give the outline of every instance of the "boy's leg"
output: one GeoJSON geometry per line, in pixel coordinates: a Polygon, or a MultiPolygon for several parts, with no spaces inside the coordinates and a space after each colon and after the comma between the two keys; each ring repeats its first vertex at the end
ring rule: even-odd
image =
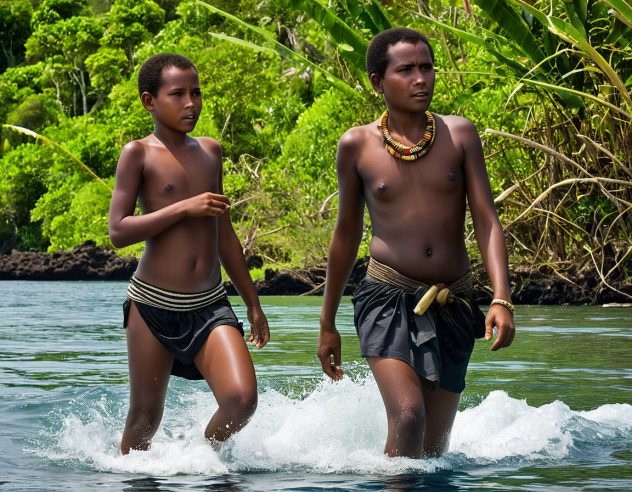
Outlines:
{"type": "Polygon", "coordinates": [[[388,434],[384,452],[390,456],[404,456],[419,459],[422,455],[422,448],[426,423],[424,396],[420,379],[414,369],[404,361],[396,359],[381,357],[367,357],[368,363],[374,375],[385,405],[388,423],[388,434]]]}
{"type": "Polygon", "coordinates": [[[195,364],[207,382],[215,397],[219,407],[208,423],[205,432],[205,437],[214,443],[223,442],[247,423],[257,407],[257,386],[254,368],[247,346],[241,333],[233,326],[222,325],[214,328],[194,359],[195,364]]]}
{"type": "Polygon", "coordinates": [[[121,452],[126,455],[131,449],[144,450],[148,449],[150,442],[156,431],[163,415],[164,405],[173,359],[169,353],[153,335],[138,312],[133,301],[130,307],[127,323],[127,337],[130,385],[130,405],[121,444],[121,452]]]}
{"type": "Polygon", "coordinates": [[[437,389],[424,390],[424,396],[426,415],[426,430],[424,434],[423,447],[424,456],[431,457],[439,456],[448,451],[451,431],[457,411],[460,399],[460,393],[456,393],[439,388],[437,389]]]}

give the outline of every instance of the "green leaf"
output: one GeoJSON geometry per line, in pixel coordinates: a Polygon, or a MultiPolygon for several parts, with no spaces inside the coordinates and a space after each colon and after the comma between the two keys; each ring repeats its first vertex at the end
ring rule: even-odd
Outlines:
{"type": "MultiPolygon", "coordinates": [[[[360,72],[364,72],[365,56],[369,42],[354,29],[351,27],[332,10],[316,0],[293,0],[292,3],[300,6],[331,35],[337,46],[345,45],[352,46],[352,50],[343,49],[340,51],[342,56],[350,62],[360,72]]],[[[346,2],[351,4],[354,2],[346,2]]]]}
{"type": "MultiPolygon", "coordinates": [[[[357,97],[361,97],[357,91],[356,91],[342,80],[332,74],[322,67],[312,62],[303,56],[295,52],[275,39],[271,33],[264,29],[255,25],[246,22],[233,15],[215,7],[201,0],[196,0],[198,4],[219,15],[245,28],[254,32],[270,43],[273,44],[277,52],[297,62],[305,64],[322,73],[326,78],[330,82],[337,88],[357,97]]],[[[240,45],[249,46],[245,41],[240,45]]],[[[230,36],[223,38],[232,41],[230,36]]]]}
{"type": "Polygon", "coordinates": [[[632,5],[625,0],[601,0],[615,10],[619,15],[616,17],[628,26],[632,28],[632,5]]]}
{"type": "Polygon", "coordinates": [[[628,91],[616,72],[588,41],[572,24],[551,15],[547,15],[533,7],[523,0],[513,0],[521,5],[527,10],[554,34],[563,40],[577,47],[585,53],[593,60],[611,82],[613,86],[617,88],[628,105],[632,107],[632,100],[628,91]]]}
{"type": "Polygon", "coordinates": [[[516,48],[528,56],[536,64],[540,62],[546,55],[541,49],[541,45],[532,33],[528,25],[513,8],[508,5],[507,0],[475,0],[475,3],[482,9],[486,16],[495,21],[513,42],[516,48]]]}

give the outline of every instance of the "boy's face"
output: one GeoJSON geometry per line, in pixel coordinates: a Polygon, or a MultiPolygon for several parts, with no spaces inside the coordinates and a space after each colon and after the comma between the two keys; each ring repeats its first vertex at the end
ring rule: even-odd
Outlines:
{"type": "Polygon", "coordinates": [[[155,97],[146,92],[141,95],[141,99],[145,108],[152,113],[156,125],[162,125],[174,130],[188,133],[194,129],[199,117],[202,107],[202,98],[197,70],[193,68],[165,67],[162,71],[162,83],[155,97]]]}
{"type": "Polygon", "coordinates": [[[371,77],[371,81],[375,90],[383,94],[388,107],[405,112],[422,112],[428,110],[433,95],[435,80],[435,71],[429,48],[424,42],[413,44],[406,42],[400,42],[389,47],[387,53],[389,61],[383,79],[374,73],[371,77]]]}

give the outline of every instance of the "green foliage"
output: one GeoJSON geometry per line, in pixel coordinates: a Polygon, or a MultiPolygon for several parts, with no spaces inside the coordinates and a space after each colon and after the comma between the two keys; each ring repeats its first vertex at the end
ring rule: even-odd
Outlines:
{"type": "MultiPolygon", "coordinates": [[[[61,111],[54,97],[49,91],[45,93],[33,94],[25,97],[22,103],[20,104],[7,115],[6,123],[30,129],[37,132],[50,125],[56,124],[60,119],[61,111]]],[[[17,134],[14,132],[7,132],[10,144],[14,147],[21,143],[29,142],[27,137],[17,134]]]]}
{"type": "Polygon", "coordinates": [[[0,57],[0,72],[4,71],[7,67],[13,67],[20,63],[24,57],[24,44],[30,33],[30,19],[33,12],[31,4],[29,0],[0,0],[0,50],[2,54],[0,57]]]}
{"type": "Polygon", "coordinates": [[[124,80],[128,65],[125,53],[121,48],[101,47],[95,52],[88,56],[84,62],[87,68],[92,86],[98,91],[107,95],[114,86],[124,80]]]}
{"type": "Polygon", "coordinates": [[[38,227],[33,227],[30,218],[30,212],[39,198],[45,191],[45,184],[47,164],[50,159],[47,149],[34,144],[26,144],[18,147],[4,154],[0,160],[0,213],[0,243],[11,243],[25,249],[33,247],[40,249],[47,245],[42,239],[38,227]]]}
{"type": "MultiPolygon", "coordinates": [[[[69,249],[88,240],[93,240],[96,244],[111,247],[108,232],[108,214],[111,195],[106,188],[94,181],[83,184],[76,191],[71,191],[71,200],[67,209],[50,220],[47,232],[50,242],[50,251],[69,249]]],[[[113,179],[109,183],[113,186],[113,179]]],[[[38,207],[36,211],[42,210],[38,207]]]]}
{"type": "MultiPolygon", "coordinates": [[[[521,255],[533,263],[602,261],[606,251],[626,272],[625,251],[629,251],[630,154],[629,89],[632,84],[632,15],[626,0],[564,1],[478,0],[471,18],[452,1],[425,2],[420,16],[418,2],[382,2],[378,0],[215,0],[211,2],[164,0],[40,0],[31,16],[30,2],[0,0],[0,23],[21,11],[9,54],[0,55],[0,120],[39,132],[40,143],[20,144],[34,137],[3,132],[0,159],[0,247],[68,249],[88,239],[107,245],[108,187],[97,179],[104,178],[110,186],[121,146],[154,131],[151,117],[140,104],[136,83],[139,66],[147,57],[160,52],[177,52],[193,60],[199,71],[205,105],[194,135],[211,135],[221,142],[224,153],[224,188],[232,203],[231,216],[247,254],[261,255],[267,265],[299,266],[323,262],[335,219],[336,199],[335,151],[339,137],[349,127],[375,120],[383,102],[371,92],[364,70],[364,53],[372,35],[392,25],[416,26],[430,36],[436,56],[437,82],[432,109],[439,114],[461,114],[475,121],[483,137],[492,187],[509,236],[512,256],[521,255]]],[[[371,233],[367,226],[359,254],[366,254],[371,233]]],[[[125,249],[125,253],[140,254],[141,244],[125,249]]]]}

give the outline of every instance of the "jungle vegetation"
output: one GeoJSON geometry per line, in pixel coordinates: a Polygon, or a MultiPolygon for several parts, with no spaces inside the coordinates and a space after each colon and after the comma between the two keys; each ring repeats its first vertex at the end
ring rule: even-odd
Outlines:
{"type": "MultiPolygon", "coordinates": [[[[224,151],[225,189],[234,204],[231,215],[246,254],[261,257],[265,268],[294,268],[323,264],[335,218],[336,202],[335,150],[339,136],[351,126],[376,119],[382,109],[382,102],[370,89],[364,70],[364,53],[372,35],[391,26],[415,27],[430,36],[436,55],[437,83],[432,109],[439,114],[462,114],[476,123],[482,138],[498,211],[507,233],[512,268],[552,272],[570,281],[579,274],[593,276],[602,287],[614,288],[632,276],[632,96],[632,6],[628,0],[404,0],[0,0],[0,239],[0,251],[69,249],[88,240],[108,246],[107,215],[116,162],[123,144],[152,132],[151,119],[142,108],[136,90],[137,70],[144,59],[158,52],[176,52],[191,58],[198,67],[204,94],[204,110],[194,135],[211,135],[220,141],[224,151]]],[[[473,260],[478,261],[470,222],[467,232],[473,260]]],[[[370,233],[368,226],[359,254],[366,255],[370,233]]],[[[122,254],[140,254],[142,244],[121,250],[122,254]]]]}

